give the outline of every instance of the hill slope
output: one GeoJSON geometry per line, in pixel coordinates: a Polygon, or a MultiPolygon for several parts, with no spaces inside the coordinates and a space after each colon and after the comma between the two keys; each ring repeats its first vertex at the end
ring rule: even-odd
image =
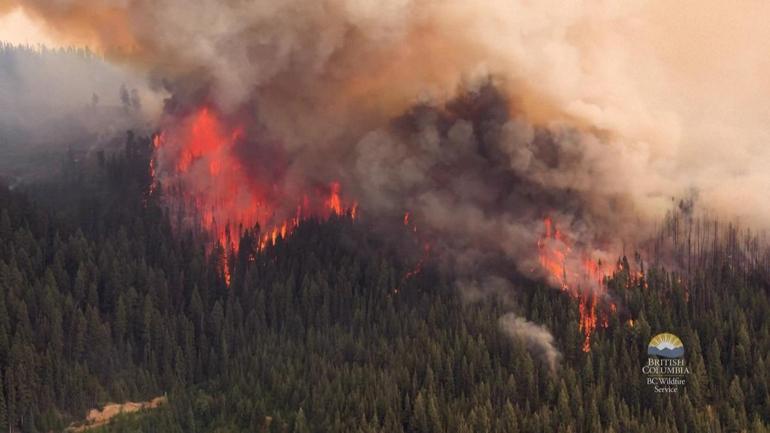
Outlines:
{"type": "MultiPolygon", "coordinates": [[[[174,233],[155,197],[147,193],[140,154],[113,157],[91,174],[34,190],[35,198],[57,197],[55,212],[24,195],[0,190],[0,430],[10,426],[26,432],[59,430],[106,401],[142,400],[168,392],[168,405],[144,416],[120,420],[104,429],[120,432],[139,427],[149,431],[437,432],[668,431],[765,431],[770,415],[769,387],[770,332],[767,270],[743,266],[727,255],[704,264],[695,273],[711,282],[687,288],[676,274],[654,268],[639,276],[620,270],[608,284],[622,307],[592,339],[592,352],[582,353],[577,306],[569,296],[534,282],[522,284],[512,303],[490,300],[468,304],[431,267],[402,284],[407,265],[356,222],[345,217],[302,223],[291,237],[251,257],[244,252],[232,266],[232,284],[225,285],[220,258],[191,233],[174,233]],[[651,335],[669,330],[682,338],[692,372],[680,395],[654,395],[640,372],[651,335]],[[501,331],[497,319],[511,310],[551,329],[562,356],[554,372],[522,342],[501,331]]],[[[243,252],[252,241],[247,234],[241,241],[243,252]]]]}

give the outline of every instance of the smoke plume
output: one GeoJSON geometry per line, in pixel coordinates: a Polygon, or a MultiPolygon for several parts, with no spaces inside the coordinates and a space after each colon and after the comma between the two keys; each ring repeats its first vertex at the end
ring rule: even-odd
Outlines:
{"type": "Polygon", "coordinates": [[[551,371],[555,371],[558,361],[561,356],[557,349],[554,346],[553,335],[545,328],[515,315],[514,313],[509,313],[499,318],[498,322],[500,329],[512,338],[520,339],[548,365],[551,371]]]}
{"type": "MultiPolygon", "coordinates": [[[[514,312],[509,312],[498,318],[498,326],[505,334],[513,339],[522,341],[530,351],[540,358],[543,362],[552,372],[556,370],[561,354],[555,345],[554,338],[548,329],[518,316],[514,312]]],[[[492,299],[504,308],[515,308],[515,301],[513,297],[514,289],[509,281],[495,276],[486,276],[476,280],[458,280],[456,284],[464,302],[472,304],[492,299]]]]}
{"type": "Polygon", "coordinates": [[[620,2],[584,1],[565,6],[560,2],[475,2],[464,0],[441,2],[406,0],[396,2],[295,0],[286,2],[201,1],[194,9],[179,0],[145,1],[69,0],[65,1],[11,0],[9,6],[18,6],[45,23],[51,32],[77,43],[86,43],[114,57],[139,64],[171,86],[179,99],[205,97],[229,114],[256,100],[260,119],[289,149],[324,146],[371,130],[421,100],[447,101],[463,83],[489,75],[501,78],[504,93],[514,98],[527,118],[537,125],[566,121],[577,128],[602,134],[598,143],[581,143],[603,173],[616,174],[614,183],[603,185],[633,195],[644,217],[662,212],[670,198],[693,186],[701,191],[701,197],[706,203],[761,222],[766,209],[742,207],[729,197],[753,198],[770,183],[760,169],[770,157],[762,145],[769,135],[763,125],[770,111],[765,101],[770,91],[761,78],[770,67],[765,55],[769,31],[763,23],[770,14],[770,5],[754,0],[736,9],[720,2],[620,2]]]}
{"type": "MultiPolygon", "coordinates": [[[[192,8],[183,0],[10,0],[60,37],[96,48],[111,59],[142,67],[154,87],[172,94],[156,124],[163,132],[157,151],[157,173],[162,184],[191,192],[209,225],[257,221],[264,227],[277,226],[297,213],[304,197],[338,188],[366,214],[385,221],[408,222],[444,270],[461,280],[514,272],[544,276],[558,286],[588,262],[592,270],[586,280],[652,230],[652,225],[677,197],[696,189],[700,205],[729,218],[742,218],[765,229],[770,205],[761,199],[770,186],[767,119],[770,115],[767,84],[770,4],[753,0],[738,8],[719,2],[607,1],[540,1],[402,0],[391,2],[340,0],[239,1],[201,0],[192,8]],[[537,249],[558,248],[563,272],[549,273],[537,249]]],[[[549,333],[536,325],[506,315],[500,326],[541,346],[550,365],[557,359],[549,333]]]]}

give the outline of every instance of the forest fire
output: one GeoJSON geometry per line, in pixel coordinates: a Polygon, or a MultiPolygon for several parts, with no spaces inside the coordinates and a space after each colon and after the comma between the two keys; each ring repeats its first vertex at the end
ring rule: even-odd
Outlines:
{"type": "Polygon", "coordinates": [[[410,211],[406,211],[403,216],[403,226],[414,234],[414,240],[419,245],[421,252],[420,258],[417,261],[407,272],[405,272],[398,286],[393,289],[394,294],[398,294],[405,283],[421,273],[425,264],[430,257],[431,251],[431,243],[419,233],[416,225],[413,219],[410,219],[411,215],[410,211]]]}
{"type": "Polygon", "coordinates": [[[238,154],[239,146],[248,141],[243,125],[225,122],[211,108],[203,107],[152,138],[155,154],[149,166],[156,183],[162,181],[165,188],[163,197],[175,221],[185,226],[200,229],[223,248],[223,275],[229,286],[230,274],[229,258],[238,252],[238,240],[245,230],[258,226],[258,249],[262,250],[291,234],[303,219],[314,217],[326,219],[333,215],[356,218],[358,204],[354,201],[346,201],[341,194],[341,185],[337,180],[308,186],[299,199],[286,193],[279,183],[280,177],[275,174],[284,161],[268,152],[265,158],[274,157],[255,167],[248,166],[238,154]],[[265,173],[257,171],[262,167],[269,167],[273,172],[265,173]]]}
{"type": "Polygon", "coordinates": [[[607,299],[607,288],[605,280],[613,271],[599,260],[595,260],[585,252],[576,249],[572,240],[556,226],[551,217],[545,217],[544,222],[544,231],[537,245],[540,265],[546,272],[550,282],[569,294],[573,298],[577,300],[579,311],[579,330],[583,332],[585,338],[582,348],[584,352],[590,351],[590,343],[592,335],[597,326],[608,327],[608,315],[616,311],[616,305],[607,299]]]}

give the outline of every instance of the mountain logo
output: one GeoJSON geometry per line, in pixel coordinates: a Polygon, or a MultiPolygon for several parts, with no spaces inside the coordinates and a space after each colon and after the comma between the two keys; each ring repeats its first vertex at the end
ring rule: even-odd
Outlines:
{"type": "Polygon", "coordinates": [[[682,341],[676,335],[669,333],[660,333],[652,338],[648,346],[647,352],[648,356],[654,356],[672,359],[684,358],[684,347],[682,341]]]}
{"type": "Polygon", "coordinates": [[[648,345],[647,354],[648,355],[646,364],[642,366],[642,372],[646,377],[646,383],[653,388],[654,393],[678,393],[679,388],[686,384],[686,376],[690,374],[690,370],[684,358],[684,346],[681,340],[676,335],[669,333],[660,333],[652,338],[648,345]]]}

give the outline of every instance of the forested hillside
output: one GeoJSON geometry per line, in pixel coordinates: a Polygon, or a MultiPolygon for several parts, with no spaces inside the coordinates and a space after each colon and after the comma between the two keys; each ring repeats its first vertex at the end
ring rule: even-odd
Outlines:
{"type": "Polygon", "coordinates": [[[629,273],[628,259],[620,257],[616,273],[607,283],[619,309],[591,339],[591,352],[583,353],[577,305],[568,294],[524,278],[512,298],[465,302],[452,283],[428,265],[415,278],[403,279],[409,265],[366,229],[366,222],[335,216],[327,221],[307,220],[289,237],[260,252],[255,247],[256,228],[244,233],[228,287],[217,248],[211,250],[195,233],[174,231],[157,198],[163,189],[149,190],[148,141],[130,138],[124,154],[76,164],[67,160],[64,179],[16,193],[0,187],[0,429],[24,432],[58,431],[85,417],[87,410],[111,401],[146,400],[166,393],[168,405],[118,420],[101,431],[130,432],[463,432],[766,432],[770,421],[770,276],[762,261],[746,260],[738,235],[691,260],[675,273],[655,264],[641,273],[629,273]],[[667,330],[681,336],[691,370],[686,388],[670,395],[652,393],[640,371],[651,335],[667,330]],[[497,319],[512,311],[550,329],[562,356],[554,370],[524,343],[502,332],[497,319]]]}

